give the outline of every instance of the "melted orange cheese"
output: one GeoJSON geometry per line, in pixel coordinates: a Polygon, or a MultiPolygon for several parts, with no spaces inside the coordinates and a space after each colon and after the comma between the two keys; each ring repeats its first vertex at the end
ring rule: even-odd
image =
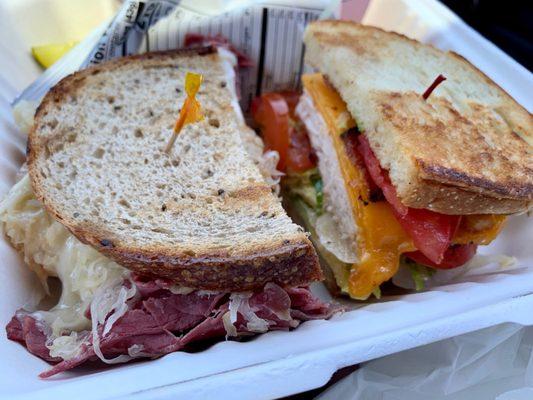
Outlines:
{"type": "MultiPolygon", "coordinates": [[[[302,76],[304,88],[313,100],[315,106],[321,114],[325,121],[336,151],[344,181],[348,183],[348,194],[350,199],[353,217],[357,222],[359,229],[357,237],[357,243],[359,264],[353,265],[350,272],[349,285],[350,296],[357,299],[367,299],[374,289],[382,283],[388,280],[397,272],[401,253],[415,250],[412,241],[399,224],[392,212],[390,205],[386,201],[369,202],[369,188],[367,183],[363,166],[352,162],[346,151],[340,134],[344,132],[337,122],[342,112],[347,112],[345,104],[338,94],[326,83],[321,74],[313,74],[302,76]]],[[[350,127],[356,127],[353,119],[350,127]]]]}
{"type": "Polygon", "coordinates": [[[453,244],[464,244],[473,243],[481,245],[487,245],[493,241],[502,229],[506,218],[504,215],[468,215],[463,216],[458,230],[453,239],[453,244]]]}
{"type": "Polygon", "coordinates": [[[348,111],[345,103],[337,92],[327,83],[322,74],[306,74],[302,76],[303,85],[307,92],[311,97],[315,106],[319,111],[326,124],[330,130],[330,133],[334,133],[338,136],[350,129],[356,127],[356,122],[348,111]]]}
{"type": "MultiPolygon", "coordinates": [[[[398,222],[392,212],[391,205],[387,201],[370,202],[368,185],[363,164],[353,163],[346,151],[341,134],[357,125],[352,117],[346,118],[347,110],[346,105],[340,96],[325,80],[321,74],[307,74],[302,77],[303,85],[325,122],[334,145],[343,177],[346,183],[354,219],[357,223],[359,230],[356,238],[359,262],[351,266],[349,281],[349,295],[356,299],[366,299],[382,283],[390,279],[398,271],[400,258],[402,253],[416,250],[411,239],[398,222]]],[[[505,218],[501,216],[465,216],[453,242],[487,244],[497,235],[505,218]]]]}

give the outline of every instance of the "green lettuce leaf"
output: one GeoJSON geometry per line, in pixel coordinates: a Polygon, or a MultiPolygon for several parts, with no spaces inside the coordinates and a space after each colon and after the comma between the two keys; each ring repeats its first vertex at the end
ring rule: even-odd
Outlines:
{"type": "Polygon", "coordinates": [[[311,178],[316,195],[315,194],[316,200],[315,210],[318,215],[321,215],[323,212],[323,203],[324,199],[323,188],[323,183],[322,179],[320,175],[316,175],[311,178]]]}
{"type": "Polygon", "coordinates": [[[404,257],[402,257],[401,263],[409,269],[412,278],[415,285],[415,290],[420,291],[424,289],[426,280],[433,276],[436,271],[435,269],[419,264],[415,262],[404,257]]]}
{"type": "Polygon", "coordinates": [[[322,178],[317,168],[314,168],[302,173],[290,173],[282,179],[282,184],[284,191],[288,193],[291,197],[300,197],[317,215],[321,215],[323,212],[324,199],[322,178]]]}

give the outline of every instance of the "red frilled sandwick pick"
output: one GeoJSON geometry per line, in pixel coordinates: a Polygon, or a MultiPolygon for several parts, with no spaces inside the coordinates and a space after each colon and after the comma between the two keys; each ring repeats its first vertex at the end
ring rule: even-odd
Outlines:
{"type": "Polygon", "coordinates": [[[447,78],[441,74],[439,74],[435,79],[433,82],[426,90],[423,94],[422,96],[424,100],[427,100],[428,96],[429,97],[439,84],[446,80],[447,78]]]}

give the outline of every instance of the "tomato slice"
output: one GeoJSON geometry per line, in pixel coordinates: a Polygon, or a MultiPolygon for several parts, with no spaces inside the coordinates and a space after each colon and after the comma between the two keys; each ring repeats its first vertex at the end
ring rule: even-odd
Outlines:
{"type": "Polygon", "coordinates": [[[445,215],[424,209],[416,209],[407,207],[403,205],[398,197],[395,189],[391,182],[387,172],[381,168],[379,161],[375,156],[366,137],[362,134],[358,136],[359,144],[358,149],[362,156],[370,176],[374,181],[377,186],[381,188],[386,199],[392,206],[394,214],[404,229],[412,239],[415,246],[425,257],[435,264],[439,264],[443,261],[446,250],[450,247],[451,240],[459,225],[461,218],[460,216],[445,215]]]}
{"type": "Polygon", "coordinates": [[[299,101],[300,97],[301,94],[295,91],[290,91],[286,90],[288,91],[283,91],[279,92],[285,99],[287,102],[289,109],[289,113],[291,117],[291,118],[296,119],[295,112],[296,107],[299,101]]]}
{"type": "Polygon", "coordinates": [[[279,93],[286,99],[289,110],[290,121],[289,134],[289,145],[287,163],[287,170],[295,172],[303,172],[316,166],[316,157],[313,150],[305,127],[296,115],[295,110],[300,98],[300,93],[293,91],[283,91],[279,93]]]}
{"type": "Polygon", "coordinates": [[[421,264],[438,269],[452,269],[463,265],[471,259],[476,254],[477,244],[466,244],[462,245],[453,245],[448,248],[444,254],[443,260],[439,263],[435,263],[428,258],[420,251],[405,253],[404,255],[410,259],[420,264],[421,264]]]}
{"type": "Polygon", "coordinates": [[[280,157],[278,168],[281,171],[286,171],[289,143],[289,107],[284,97],[277,93],[267,93],[254,99],[251,106],[251,111],[254,121],[259,125],[266,148],[277,151],[280,157]]]}
{"type": "Polygon", "coordinates": [[[387,171],[384,171],[381,167],[379,161],[375,156],[365,135],[360,134],[358,137],[359,144],[358,149],[362,156],[369,174],[374,182],[382,191],[385,198],[393,207],[398,214],[405,216],[409,209],[404,205],[401,202],[397,195],[396,190],[390,181],[387,171]]]}
{"type": "Polygon", "coordinates": [[[444,259],[445,253],[450,246],[452,238],[456,231],[460,221],[460,216],[452,216],[436,213],[428,210],[409,208],[406,215],[398,214],[393,206],[393,211],[401,225],[413,240],[415,247],[423,254],[434,263],[439,264],[444,259]]]}
{"type": "Polygon", "coordinates": [[[296,117],[294,113],[298,98],[296,92],[283,92],[279,93],[267,93],[253,100],[251,108],[252,117],[259,126],[267,149],[278,151],[280,158],[277,169],[283,172],[289,171],[302,172],[312,168],[316,165],[313,152],[304,125],[295,121],[296,117]]]}
{"type": "Polygon", "coordinates": [[[295,172],[303,172],[315,167],[316,165],[316,158],[309,140],[305,127],[301,124],[294,125],[289,128],[289,145],[287,161],[287,170],[295,172]]]}

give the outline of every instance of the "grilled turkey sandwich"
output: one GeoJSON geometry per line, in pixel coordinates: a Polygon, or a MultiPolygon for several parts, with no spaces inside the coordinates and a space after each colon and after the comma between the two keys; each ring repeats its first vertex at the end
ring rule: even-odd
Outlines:
{"type": "Polygon", "coordinates": [[[28,173],[14,186],[0,206],[0,220],[7,239],[23,254],[25,261],[47,285],[49,276],[61,279],[61,295],[54,308],[19,309],[7,327],[8,337],[24,344],[30,352],[56,365],[40,376],[45,378],[96,358],[108,363],[122,362],[138,357],[156,357],[187,347],[191,342],[293,328],[306,319],[329,317],[333,309],[313,296],[306,285],[322,278],[315,251],[303,230],[288,218],[273,190],[271,153],[264,156],[261,140],[246,126],[236,101],[234,75],[235,58],[229,53],[208,48],[198,50],[151,53],[123,58],[67,76],[46,95],[38,108],[29,135],[27,155],[28,173]],[[202,74],[205,80],[198,95],[205,117],[202,121],[184,126],[170,152],[164,152],[185,95],[183,84],[187,70],[202,74]]]}
{"type": "Polygon", "coordinates": [[[320,21],[309,25],[305,33],[306,62],[318,72],[302,76],[303,92],[295,112],[305,125],[318,162],[324,206],[317,209],[316,203],[301,195],[310,181],[303,175],[289,179],[288,190],[293,199],[292,204],[314,233],[313,239],[331,268],[335,289],[358,299],[366,299],[373,293],[379,296],[379,286],[395,275],[401,263],[438,269],[452,268],[465,264],[475,253],[477,246],[489,244],[500,231],[506,215],[525,212],[531,208],[533,196],[533,159],[532,155],[533,121],[531,114],[469,62],[453,52],[444,52],[394,33],[350,22],[320,21]]]}

